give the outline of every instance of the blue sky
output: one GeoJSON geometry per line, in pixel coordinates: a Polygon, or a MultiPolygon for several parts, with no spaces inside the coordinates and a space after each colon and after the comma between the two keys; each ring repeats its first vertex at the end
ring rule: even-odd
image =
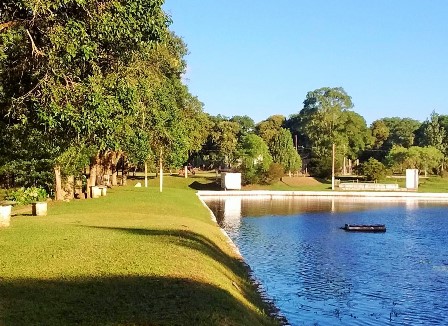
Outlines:
{"type": "Polygon", "coordinates": [[[380,0],[370,1],[348,0],[263,0],[166,0],[164,9],[173,19],[171,29],[187,43],[190,53],[186,58],[188,65],[185,81],[191,92],[203,102],[205,111],[213,115],[221,114],[226,116],[247,115],[259,122],[274,114],[290,115],[299,112],[308,91],[323,87],[343,87],[352,98],[354,110],[365,118],[368,124],[379,118],[396,116],[413,118],[422,121],[428,118],[433,109],[440,114],[448,114],[448,0],[380,0]]]}

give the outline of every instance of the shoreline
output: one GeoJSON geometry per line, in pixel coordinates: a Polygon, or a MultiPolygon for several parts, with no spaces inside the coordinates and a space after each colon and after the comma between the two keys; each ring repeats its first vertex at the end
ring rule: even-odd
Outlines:
{"type": "Polygon", "coordinates": [[[231,196],[250,197],[268,198],[281,197],[303,197],[338,198],[354,198],[352,197],[374,199],[376,198],[398,200],[404,200],[412,199],[423,200],[448,201],[448,193],[420,193],[414,192],[392,191],[388,192],[380,191],[382,192],[364,191],[361,192],[357,191],[289,191],[265,190],[254,190],[244,191],[238,190],[216,191],[201,190],[197,191],[197,196],[214,197],[227,197],[231,196]]]}
{"type": "Polygon", "coordinates": [[[282,325],[289,325],[289,324],[285,316],[281,314],[280,310],[275,304],[272,299],[268,296],[261,283],[256,278],[250,265],[246,262],[239,249],[224,229],[220,227],[217,221],[216,217],[211,209],[210,209],[201,196],[198,191],[196,194],[198,198],[201,203],[205,208],[209,212],[211,220],[215,222],[217,227],[218,227],[227,240],[227,243],[236,254],[241,264],[247,269],[251,282],[255,287],[263,302],[267,305],[268,309],[268,315],[278,321],[282,325]]]}

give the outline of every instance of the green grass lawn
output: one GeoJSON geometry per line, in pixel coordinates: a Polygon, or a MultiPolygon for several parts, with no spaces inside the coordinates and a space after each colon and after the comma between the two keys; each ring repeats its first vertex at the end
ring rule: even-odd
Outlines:
{"type": "Polygon", "coordinates": [[[418,191],[421,192],[430,192],[435,193],[448,192],[448,180],[447,178],[443,178],[436,176],[431,176],[433,177],[424,178],[420,178],[419,181],[419,187],[418,191]]]}
{"type": "Polygon", "coordinates": [[[195,195],[195,188],[207,187],[213,180],[202,177],[193,178],[165,177],[164,193],[159,192],[157,179],[149,179],[149,188],[134,188],[131,180],[129,186],[110,189],[107,196],[95,199],[50,203],[47,217],[33,217],[22,208],[14,213],[9,228],[0,229],[0,325],[215,325],[276,325],[276,321],[267,316],[267,308],[249,280],[247,269],[230,247],[226,239],[195,195]]]}
{"type": "MultiPolygon", "coordinates": [[[[151,175],[148,188],[133,188],[136,181],[144,183],[141,177],[129,181],[129,186],[110,189],[107,196],[96,199],[49,203],[48,217],[32,217],[30,208],[14,208],[11,227],[0,229],[0,325],[233,325],[276,325],[276,321],[267,316],[268,309],[249,280],[247,269],[241,261],[195,195],[196,190],[219,190],[219,185],[214,174],[198,174],[193,177],[164,176],[164,191],[159,193],[159,179],[151,175]]],[[[248,187],[244,189],[289,190],[328,190],[331,185],[322,183],[303,185],[286,179],[272,185],[248,187]]],[[[420,180],[420,192],[448,192],[448,180],[436,177],[420,180]]]]}

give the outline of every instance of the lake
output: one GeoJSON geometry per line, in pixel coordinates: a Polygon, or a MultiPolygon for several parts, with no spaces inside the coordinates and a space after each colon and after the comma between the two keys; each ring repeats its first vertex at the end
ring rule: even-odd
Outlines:
{"type": "Polygon", "coordinates": [[[237,246],[266,293],[292,325],[448,325],[448,207],[446,203],[421,201],[412,199],[399,202],[385,198],[370,200],[366,198],[346,198],[284,197],[257,199],[245,197],[202,197],[214,213],[217,220],[237,246]],[[386,224],[387,233],[351,233],[340,229],[345,223],[356,224],[386,224]]]}

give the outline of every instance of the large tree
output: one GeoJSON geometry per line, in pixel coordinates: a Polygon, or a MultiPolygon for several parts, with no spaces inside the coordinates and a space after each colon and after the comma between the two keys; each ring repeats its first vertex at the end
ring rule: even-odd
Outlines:
{"type": "Polygon", "coordinates": [[[282,115],[274,115],[261,122],[256,125],[256,132],[269,146],[269,144],[272,140],[279,132],[282,127],[284,122],[285,122],[285,117],[282,115]]]}
{"type": "Polygon", "coordinates": [[[331,172],[331,165],[332,145],[336,144],[336,162],[339,167],[339,162],[345,162],[344,158],[356,159],[369,142],[371,137],[364,118],[352,110],[353,104],[350,96],[346,93],[344,89],[339,87],[335,88],[324,87],[307,93],[306,97],[303,103],[303,107],[298,115],[291,116],[285,124],[294,133],[298,135],[299,143],[306,149],[303,151],[310,159],[309,166],[311,172],[322,177],[328,177],[331,172]]]}
{"type": "Polygon", "coordinates": [[[295,172],[300,170],[302,165],[301,159],[294,147],[292,136],[290,131],[282,127],[276,136],[271,140],[270,149],[272,156],[274,162],[280,164],[284,167],[285,171],[295,172]]]}
{"type": "Polygon", "coordinates": [[[423,123],[421,125],[416,132],[416,141],[419,146],[432,146],[438,149],[442,152],[445,153],[447,149],[447,144],[444,142],[447,136],[447,132],[444,127],[439,120],[439,116],[434,110],[428,119],[423,123]]]}
{"type": "Polygon", "coordinates": [[[407,118],[391,117],[393,118],[385,118],[381,119],[389,130],[389,134],[388,138],[384,142],[383,149],[390,150],[394,146],[402,146],[408,148],[414,145],[415,133],[421,124],[419,121],[413,119],[407,118]]]}
{"type": "Polygon", "coordinates": [[[313,154],[317,157],[329,156],[331,153],[332,144],[341,140],[341,133],[345,128],[345,124],[348,116],[344,113],[354,107],[350,96],[341,88],[332,88],[324,87],[307,93],[304,103],[303,109],[299,113],[299,129],[303,135],[307,137],[307,146],[313,148],[313,154]]]}
{"type": "Polygon", "coordinates": [[[43,144],[46,137],[53,139],[51,155],[57,173],[64,165],[63,158],[73,158],[73,149],[86,147],[97,151],[92,160],[91,175],[95,175],[98,165],[104,163],[105,158],[113,157],[112,161],[116,163],[120,155],[143,159],[163,148],[172,161],[180,161],[202,141],[196,130],[200,127],[195,119],[202,109],[200,102],[193,98],[179,80],[186,67],[182,57],[188,52],[183,41],[168,30],[169,20],[161,8],[163,0],[111,0],[99,2],[95,0],[44,0],[2,1],[0,9],[0,119],[9,127],[20,124],[26,128],[41,131],[43,144]],[[148,140],[150,146],[133,146],[136,137],[148,140]]]}

